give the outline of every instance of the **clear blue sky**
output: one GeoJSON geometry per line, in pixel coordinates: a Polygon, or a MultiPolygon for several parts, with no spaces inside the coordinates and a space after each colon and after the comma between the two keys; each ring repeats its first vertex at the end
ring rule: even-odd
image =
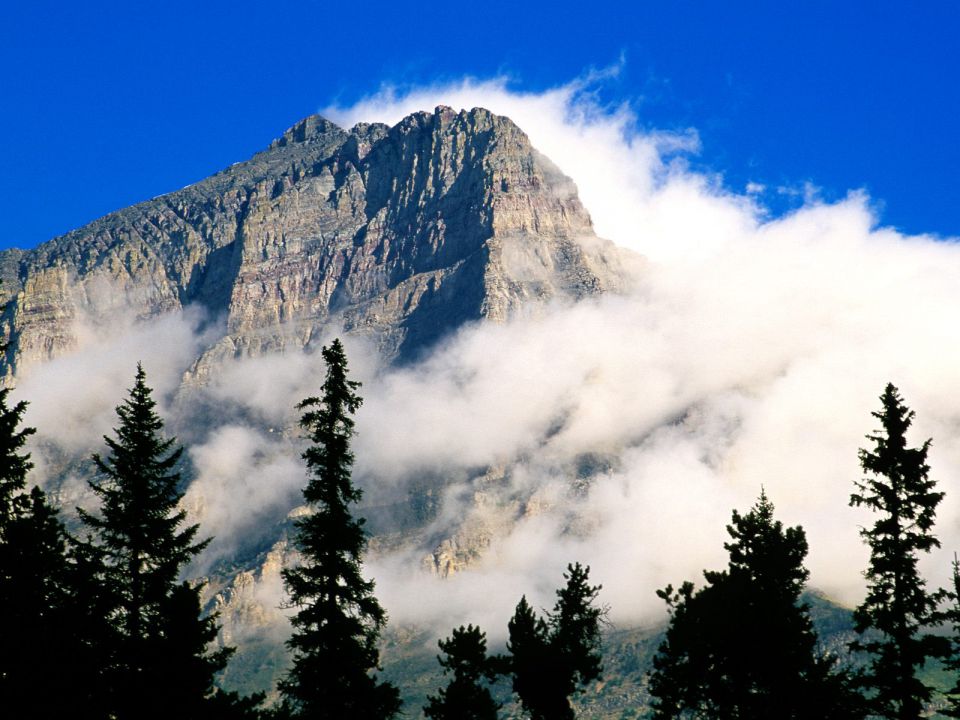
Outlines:
{"type": "Polygon", "coordinates": [[[471,3],[259,1],[46,2],[5,3],[0,22],[0,246],[29,247],[121,207],[189,184],[257,151],[296,120],[334,102],[349,103],[389,83],[405,85],[508,74],[518,89],[539,90],[570,81],[589,68],[624,62],[620,76],[603,88],[607,102],[631,102],[645,126],[669,129],[696,127],[704,148],[696,163],[722,174],[733,189],[751,180],[771,185],[815,183],[828,199],[862,186],[880,203],[882,222],[906,231],[960,236],[960,4],[954,0],[907,2],[755,2],[717,1],[542,3],[493,0],[471,3]]]}

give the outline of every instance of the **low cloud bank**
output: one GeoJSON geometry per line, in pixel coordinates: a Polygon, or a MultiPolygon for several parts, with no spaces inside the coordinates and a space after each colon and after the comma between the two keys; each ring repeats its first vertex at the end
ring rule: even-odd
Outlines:
{"type": "MultiPolygon", "coordinates": [[[[588,562],[617,624],[652,622],[663,615],[654,590],[724,563],[723,543],[731,509],[748,509],[764,486],[783,522],[807,528],[812,585],[849,604],[860,598],[867,555],[857,532],[872,516],[846,506],[858,472],[857,451],[877,423],[870,415],[886,382],[894,381],[917,414],[913,443],[932,437],[931,471],[947,494],[937,528],[945,549],[924,561],[931,582],[944,582],[953,549],[960,547],[960,342],[953,315],[960,304],[960,247],[953,242],[904,235],[879,225],[868,196],[856,190],[841,202],[826,205],[813,198],[788,217],[768,219],[754,192],[738,194],[723,187],[721,178],[692,173],[684,159],[697,149],[696,133],[641,133],[629,108],[598,107],[585,80],[541,94],[513,93],[503,81],[467,82],[400,93],[388,89],[350,108],[331,108],[326,113],[344,126],[358,120],[394,122],[408,112],[437,105],[483,106],[511,117],[576,183],[600,235],[647,257],[633,294],[552,307],[540,317],[465,328],[416,366],[383,370],[368,346],[349,340],[347,350],[366,401],[358,416],[357,471],[372,498],[405,497],[406,489],[425,477],[449,478],[443,506],[425,536],[438,540],[451,534],[466,516],[493,521],[517,515],[470,569],[441,580],[422,571],[425,547],[380,553],[369,562],[381,599],[396,623],[434,623],[440,633],[460,622],[481,622],[496,636],[522,593],[548,607],[567,562],[588,562]],[[471,480],[479,466],[498,466],[505,479],[498,485],[471,480]],[[578,479],[573,476],[586,457],[594,465],[578,479]]],[[[305,479],[291,425],[294,403],[319,391],[323,367],[317,354],[289,353],[234,363],[204,391],[206,400],[243,409],[239,416],[205,429],[189,452],[196,479],[187,497],[206,534],[215,534],[206,563],[229,556],[261,527],[280,522],[305,479]]],[[[21,380],[17,395],[32,400],[28,421],[39,426],[38,454],[86,448],[113,424],[112,410],[132,380],[136,359],[144,361],[161,398],[171,399],[183,373],[205,342],[194,315],[173,316],[89,343],[21,380]]]]}

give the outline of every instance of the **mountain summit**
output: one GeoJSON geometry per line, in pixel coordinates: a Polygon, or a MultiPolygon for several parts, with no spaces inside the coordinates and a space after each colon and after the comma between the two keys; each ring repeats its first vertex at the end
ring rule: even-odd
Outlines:
{"type": "Polygon", "coordinates": [[[388,360],[407,361],[465,322],[485,318],[501,321],[529,301],[585,296],[618,287],[622,283],[617,248],[597,238],[572,181],[531,145],[526,135],[510,120],[480,108],[458,112],[444,106],[412,114],[394,126],[361,123],[348,131],[315,114],[298,122],[262,152],[196,184],[116,212],[29,251],[0,252],[3,299],[9,300],[1,319],[8,345],[6,375],[62,354],[75,344],[75,322],[86,319],[102,321],[121,311],[145,319],[191,305],[204,306],[213,318],[225,318],[225,334],[198,359],[201,371],[226,358],[308,346],[331,322],[346,332],[370,336],[388,360]]]}

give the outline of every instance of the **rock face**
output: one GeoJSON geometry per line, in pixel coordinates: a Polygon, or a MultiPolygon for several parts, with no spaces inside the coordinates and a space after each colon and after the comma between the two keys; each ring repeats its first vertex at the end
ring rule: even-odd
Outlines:
{"type": "Polygon", "coordinates": [[[316,115],[300,121],[262,152],[199,183],[112,214],[27,252],[16,250],[0,253],[3,298],[9,300],[1,320],[9,348],[4,369],[7,377],[70,349],[78,319],[102,320],[120,311],[145,319],[193,304],[203,306],[215,317],[226,317],[226,334],[206,351],[194,370],[201,376],[223,358],[305,346],[330,322],[372,338],[388,360],[408,361],[462,323],[481,318],[501,320],[526,304],[562,296],[581,297],[617,287],[621,281],[614,246],[597,239],[572,182],[531,146],[526,135],[509,120],[481,109],[458,112],[440,106],[432,113],[414,113],[393,127],[360,123],[348,132],[316,115]]]}
{"type": "MultiPolygon", "coordinates": [[[[300,121],[259,154],[194,185],[114,213],[32,250],[0,252],[1,299],[7,301],[0,322],[8,348],[0,373],[8,382],[35,365],[71,351],[86,323],[103,324],[120,315],[144,320],[195,305],[205,309],[214,329],[181,386],[185,398],[230,359],[312,346],[333,325],[337,330],[368,336],[388,362],[410,362],[447,334],[474,320],[501,321],[555,299],[576,299],[620,288],[626,276],[618,248],[597,238],[572,182],[532,147],[526,135],[508,119],[481,109],[457,112],[443,107],[410,115],[395,126],[360,124],[347,131],[316,115],[300,121]]],[[[287,620],[276,611],[282,596],[279,569],[290,552],[282,525],[268,547],[211,572],[208,602],[222,617],[224,640],[239,645],[240,678],[231,681],[249,689],[268,688],[284,659],[282,641],[263,629],[287,620]]],[[[467,567],[531,505],[498,494],[506,479],[502,470],[488,469],[475,482],[471,511],[447,535],[416,537],[436,499],[428,488],[408,514],[416,521],[373,544],[404,543],[423,546],[423,570],[443,577],[467,567]]]]}

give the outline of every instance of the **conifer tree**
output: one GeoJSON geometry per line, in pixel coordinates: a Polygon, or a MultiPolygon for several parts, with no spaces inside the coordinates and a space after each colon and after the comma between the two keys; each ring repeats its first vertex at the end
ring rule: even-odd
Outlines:
{"type": "Polygon", "coordinates": [[[552,629],[551,649],[561,660],[563,689],[568,697],[600,677],[602,670],[600,624],[606,610],[595,603],[602,586],[589,586],[589,568],[576,563],[569,566],[564,576],[567,584],[557,591],[557,599],[553,612],[548,614],[548,621],[552,629]]]}
{"type": "Polygon", "coordinates": [[[943,614],[943,620],[947,621],[950,632],[949,638],[950,646],[949,653],[944,662],[946,668],[951,671],[956,679],[953,686],[944,694],[948,706],[940,711],[943,715],[953,718],[960,718],[960,562],[955,554],[952,564],[951,586],[945,594],[951,604],[943,614]]]}
{"type": "Polygon", "coordinates": [[[64,715],[81,718],[102,718],[100,663],[89,631],[97,626],[97,620],[87,621],[88,598],[81,593],[80,569],[69,561],[68,536],[56,510],[49,503],[45,493],[36,486],[27,492],[27,474],[32,466],[28,454],[21,452],[34,428],[19,428],[26,403],[21,401],[11,408],[7,403],[9,388],[0,391],[0,697],[5,708],[29,707],[34,717],[54,717],[64,715]],[[50,677],[58,677],[59,692],[49,692],[50,677]]]}
{"type": "Polygon", "coordinates": [[[665,600],[671,613],[669,627],[655,657],[650,683],[655,719],[696,718],[751,720],[817,720],[864,717],[859,697],[851,690],[846,674],[836,671],[833,661],[817,654],[817,639],[807,607],[800,597],[809,572],[802,566],[808,547],[802,527],[786,528],[773,518],[773,506],[763,492],[757,504],[744,516],[735,511],[727,530],[732,540],[724,545],[730,556],[727,570],[704,572],[707,584],[697,591],[688,581],[676,591],[670,586],[656,593],[665,600]]]}
{"type": "Polygon", "coordinates": [[[327,367],[321,397],[308,397],[297,406],[303,413],[300,423],[307,432],[311,444],[303,454],[311,476],[302,494],[312,512],[296,520],[295,545],[301,556],[301,564],[282,573],[291,603],[298,611],[292,620],[295,630],[287,644],[293,653],[293,665],[279,685],[284,701],[284,712],[296,718],[379,720],[394,717],[400,708],[399,692],[392,684],[380,681],[370,673],[379,669],[379,636],[386,622],[386,614],[373,594],[374,582],[362,578],[361,563],[367,540],[362,520],[352,517],[350,507],[361,499],[361,491],[353,485],[351,471],[354,458],[349,445],[355,429],[352,417],[363,401],[356,393],[360,383],[348,379],[347,359],[339,339],[321,351],[327,367]]]}
{"type": "Polygon", "coordinates": [[[517,606],[514,614],[508,623],[509,640],[506,646],[510,654],[504,664],[512,674],[512,689],[519,698],[524,709],[536,720],[552,717],[555,712],[562,713],[557,717],[565,717],[566,697],[558,698],[553,686],[555,669],[550,651],[550,629],[544,618],[537,615],[523,595],[517,606]]]}
{"type": "Polygon", "coordinates": [[[492,682],[497,674],[494,661],[487,656],[485,634],[477,627],[470,625],[454,629],[452,636],[439,642],[440,651],[446,656],[438,656],[438,661],[444,669],[444,674],[452,673],[453,677],[445,688],[441,689],[437,695],[428,697],[428,703],[424,710],[425,716],[434,720],[496,720],[499,707],[484,682],[492,682]]]}
{"type": "Polygon", "coordinates": [[[24,401],[19,402],[11,408],[7,404],[10,388],[2,388],[0,392],[0,532],[3,532],[10,523],[23,512],[27,503],[24,495],[27,485],[27,474],[32,467],[29,454],[21,453],[30,435],[36,432],[34,428],[28,427],[21,429],[22,417],[28,404],[24,401]]]}
{"type": "Polygon", "coordinates": [[[854,613],[855,630],[862,635],[850,646],[853,650],[868,653],[868,664],[861,679],[864,687],[871,692],[872,712],[879,717],[901,720],[916,720],[931,697],[931,689],[916,675],[927,659],[944,655],[946,640],[924,631],[937,622],[937,593],[928,592],[918,569],[919,553],[927,553],[940,545],[933,533],[936,509],[943,496],[928,475],[927,457],[930,440],[915,448],[908,447],[906,436],[915,414],[905,406],[896,387],[888,383],[881,398],[882,410],[871,414],[881,422],[882,430],[867,436],[873,443],[873,449],[860,449],[859,458],[866,477],[856,484],[857,492],[851,495],[850,504],[869,508],[880,515],[873,526],[860,531],[871,552],[868,568],[864,573],[868,583],[867,597],[854,613]]]}
{"type": "Polygon", "coordinates": [[[185,525],[186,512],[178,506],[183,495],[178,467],[182,451],[173,438],[165,438],[143,367],[138,365],[135,382],[127,398],[116,410],[120,422],[113,437],[104,436],[109,455],[92,457],[100,474],[89,485],[101,501],[100,514],[79,511],[91,535],[83,550],[87,563],[101,570],[101,601],[108,609],[114,636],[106,641],[111,653],[109,678],[111,715],[121,720],[152,718],[198,717],[216,695],[213,676],[224,667],[232,649],[206,650],[216,631],[215,619],[201,615],[199,598],[200,588],[178,581],[182,568],[204,548],[208,541],[195,542],[198,525],[185,525]]]}
{"type": "Polygon", "coordinates": [[[508,648],[510,655],[506,663],[513,677],[513,690],[533,720],[571,720],[575,715],[569,701],[570,697],[598,678],[602,670],[600,659],[600,623],[605,610],[595,604],[601,586],[590,586],[588,582],[589,569],[577,563],[569,566],[564,576],[567,585],[557,591],[557,602],[545,620],[537,615],[523,596],[508,624],[509,637],[508,648]]]}

